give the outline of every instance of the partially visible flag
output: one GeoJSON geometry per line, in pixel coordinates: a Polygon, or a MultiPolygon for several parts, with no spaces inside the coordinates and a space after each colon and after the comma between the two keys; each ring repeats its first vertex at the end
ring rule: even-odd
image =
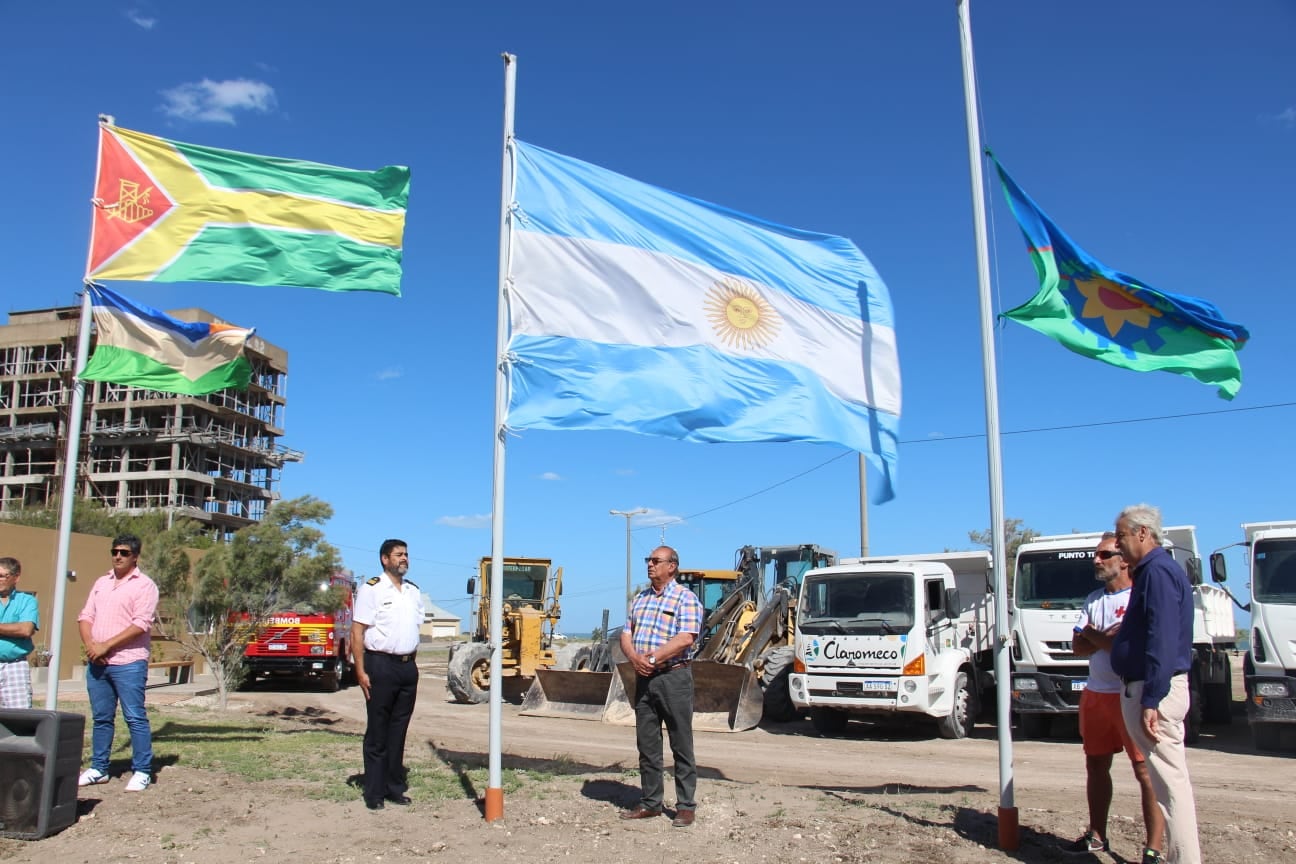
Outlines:
{"type": "Polygon", "coordinates": [[[99,153],[87,278],[162,282],[195,281],[318,288],[333,291],[374,291],[399,295],[404,224],[410,176],[408,167],[387,167],[370,172],[181,143],[101,123],[99,153]]]}
{"type": "Polygon", "coordinates": [[[228,388],[245,389],[250,382],[251,366],[243,350],[254,330],[225,324],[181,321],[153,308],[136,303],[102,286],[89,285],[97,339],[96,348],[80,378],[187,395],[204,395],[228,388]]]}
{"type": "Polygon", "coordinates": [[[516,142],[516,205],[512,252],[509,426],[514,428],[616,430],[701,442],[801,441],[838,444],[865,454],[882,477],[871,489],[875,501],[893,498],[901,392],[892,309],[887,288],[866,257],[849,239],[792,229],[655,187],[532,145],[516,142]]]}
{"type": "Polygon", "coordinates": [[[1217,387],[1220,397],[1231,400],[1241,386],[1241,372],[1236,353],[1250,337],[1245,327],[1225,320],[1216,306],[1202,299],[1159,291],[1132,277],[1101,264],[1070,240],[994,160],[1009,204],[1025,236],[1042,287],[1029,302],[1002,314],[1050,337],[1076,353],[1135,371],[1166,371],[1187,376],[1217,387]]]}

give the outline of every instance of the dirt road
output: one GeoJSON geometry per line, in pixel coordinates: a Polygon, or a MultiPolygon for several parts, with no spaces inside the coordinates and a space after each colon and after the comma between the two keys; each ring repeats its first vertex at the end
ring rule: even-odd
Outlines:
{"type": "MultiPolygon", "coordinates": [[[[700,733],[696,744],[700,770],[698,822],[692,829],[672,829],[667,819],[629,825],[616,819],[617,808],[634,802],[638,788],[633,729],[578,720],[521,717],[515,704],[503,706],[505,767],[524,767],[556,760],[566,767],[543,787],[506,795],[504,819],[485,824],[470,787],[459,801],[430,801],[370,814],[359,802],[298,801],[289,783],[251,783],[179,764],[163,767],[153,790],[134,796],[101,786],[77,826],[35,844],[0,840],[0,859],[22,862],[121,861],[174,864],[286,858],[316,862],[390,862],[503,858],[511,862],[569,861],[812,862],[1077,861],[1056,849],[1085,828],[1083,757],[1077,739],[1014,742],[1013,781],[1021,825],[1021,848],[1013,854],[998,850],[999,754],[994,727],[980,725],[974,738],[958,742],[936,739],[928,726],[884,727],[852,723],[842,738],[817,738],[808,722],[772,724],[742,734],[700,733]]],[[[1228,726],[1210,727],[1190,756],[1206,862],[1296,861],[1296,837],[1290,828],[1296,781],[1292,755],[1254,755],[1243,717],[1228,726]]],[[[442,761],[482,766],[487,752],[488,706],[453,704],[444,690],[444,655],[427,658],[408,748],[428,748],[442,761]]],[[[331,694],[259,690],[238,696],[238,711],[281,714],[284,708],[315,709],[338,732],[359,734],[364,726],[363,700],[356,689],[331,694]]],[[[1111,830],[1113,854],[1098,861],[1137,861],[1141,841],[1136,787],[1128,769],[1117,760],[1111,830]]]]}

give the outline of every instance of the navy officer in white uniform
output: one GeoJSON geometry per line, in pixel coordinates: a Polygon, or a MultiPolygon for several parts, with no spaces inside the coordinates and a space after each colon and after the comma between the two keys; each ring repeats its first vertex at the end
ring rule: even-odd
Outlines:
{"type": "Polygon", "coordinates": [[[403,761],[406,734],[415,704],[419,674],[415,660],[425,613],[421,590],[404,576],[409,568],[408,544],[398,539],[386,539],[380,547],[380,561],[385,572],[360,584],[353,613],[351,648],[356,677],[366,699],[367,725],[363,746],[364,780],[364,803],[369,810],[382,810],[387,802],[403,805],[411,804],[403,761]]]}

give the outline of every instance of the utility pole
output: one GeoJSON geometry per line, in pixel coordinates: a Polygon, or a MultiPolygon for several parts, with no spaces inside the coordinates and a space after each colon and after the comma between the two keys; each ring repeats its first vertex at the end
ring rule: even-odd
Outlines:
{"type": "Polygon", "coordinates": [[[632,557],[631,534],[631,521],[633,516],[645,514],[649,511],[645,508],[640,508],[630,511],[609,510],[610,515],[626,517],[626,603],[628,604],[632,597],[632,557]]]}

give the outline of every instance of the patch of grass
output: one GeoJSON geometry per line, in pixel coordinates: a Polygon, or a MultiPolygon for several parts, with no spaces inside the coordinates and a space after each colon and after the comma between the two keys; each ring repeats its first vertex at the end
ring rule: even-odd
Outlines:
{"type": "MultiPolygon", "coordinates": [[[[361,749],[364,735],[277,719],[170,706],[165,709],[149,708],[155,766],[175,765],[217,771],[252,782],[278,782],[292,785],[296,793],[309,798],[340,801],[356,799],[363,769],[361,749]]],[[[411,798],[432,801],[481,797],[488,786],[488,768],[445,763],[421,748],[407,747],[405,757],[411,798]]],[[[501,779],[504,792],[514,792],[529,786],[538,788],[552,776],[549,772],[523,769],[503,769],[501,779]]],[[[131,739],[122,719],[118,715],[112,756],[115,761],[129,761],[131,739]]],[[[90,747],[90,728],[87,724],[85,747],[90,747]]]]}

